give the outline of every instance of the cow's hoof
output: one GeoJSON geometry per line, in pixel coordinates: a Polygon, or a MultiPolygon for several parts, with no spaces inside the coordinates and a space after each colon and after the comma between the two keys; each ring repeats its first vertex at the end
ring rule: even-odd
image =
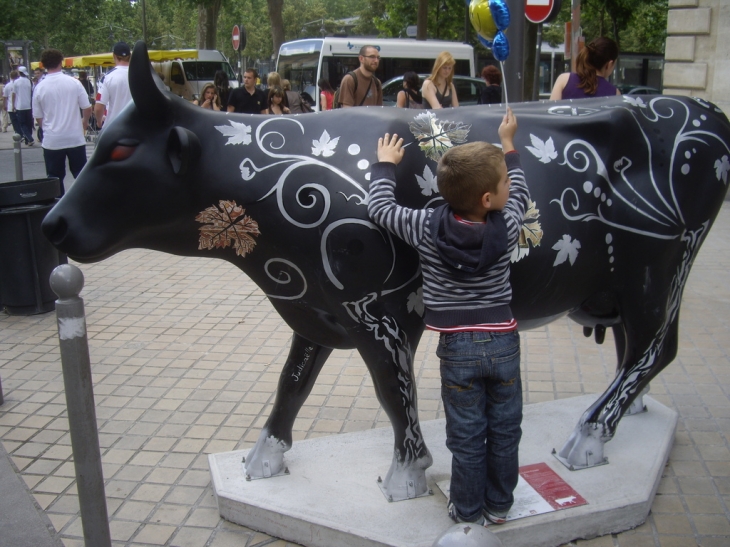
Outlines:
{"type": "Polygon", "coordinates": [[[265,478],[279,475],[286,472],[284,465],[284,453],[292,447],[288,444],[269,434],[267,430],[263,430],[254,447],[248,454],[245,459],[244,466],[244,471],[247,480],[265,478]]]}
{"type": "Polygon", "coordinates": [[[415,460],[408,462],[399,462],[396,453],[390,468],[384,480],[380,483],[380,487],[387,499],[392,502],[405,500],[431,494],[426,481],[425,470],[432,465],[433,461],[431,454],[427,451],[425,455],[415,460]]]}
{"type": "Polygon", "coordinates": [[[604,446],[605,442],[602,437],[602,429],[598,424],[592,423],[579,423],[576,427],[568,440],[557,454],[553,451],[557,459],[572,470],[576,470],[603,465],[608,463],[608,459],[604,457],[604,446]]]}

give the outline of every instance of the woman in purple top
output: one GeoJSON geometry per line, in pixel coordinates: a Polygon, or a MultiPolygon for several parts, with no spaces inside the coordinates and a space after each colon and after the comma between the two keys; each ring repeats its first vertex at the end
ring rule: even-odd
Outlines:
{"type": "Polygon", "coordinates": [[[599,97],[620,95],[620,91],[606,80],[613,71],[619,51],[616,43],[609,38],[600,37],[595,39],[579,52],[576,61],[576,73],[564,73],[559,76],[556,81],[550,97],[551,100],[599,97]]]}

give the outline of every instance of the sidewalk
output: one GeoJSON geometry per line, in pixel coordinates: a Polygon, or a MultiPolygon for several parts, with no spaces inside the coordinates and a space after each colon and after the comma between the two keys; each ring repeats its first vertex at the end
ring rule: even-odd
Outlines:
{"type": "MultiPolygon", "coordinates": [[[[80,265],[87,281],[81,295],[85,300],[98,423],[111,531],[115,546],[226,547],[286,547],[286,542],[221,520],[210,485],[207,454],[252,447],[271,409],[280,371],[286,358],[291,333],[260,290],[249,279],[228,263],[131,249],[96,264],[80,265]]],[[[684,294],[678,358],[653,381],[650,395],[680,414],[674,447],[648,521],[634,531],[573,543],[579,547],[727,547],[730,543],[730,238],[730,204],[726,202],[696,261],[684,294]]],[[[0,506],[0,547],[25,547],[7,539],[19,530],[31,541],[31,530],[42,531],[47,516],[65,547],[83,547],[54,313],[28,317],[0,315],[0,374],[6,402],[0,407],[0,441],[20,474],[11,478],[0,451],[0,499],[10,495],[31,497],[12,480],[20,477],[43,512],[30,526],[18,521],[31,511],[23,501],[0,506]]],[[[610,331],[603,346],[583,337],[582,328],[566,319],[522,334],[524,399],[527,404],[604,391],[612,379],[617,361],[610,331]]],[[[333,351],[295,424],[295,440],[388,426],[388,418],[378,405],[367,369],[356,351],[333,351]]],[[[420,420],[443,418],[435,335],[425,333],[415,358],[420,420]]],[[[612,444],[605,449],[610,460],[612,444]]]]}
{"type": "MultiPolygon", "coordinates": [[[[42,144],[37,141],[32,147],[21,143],[21,155],[23,167],[23,180],[46,178],[45,162],[44,164],[42,144]]],[[[18,180],[15,174],[15,160],[13,135],[12,128],[8,127],[8,132],[0,132],[0,183],[18,180]]],[[[68,165],[65,181],[66,188],[68,189],[75,179],[68,170],[68,165]]],[[[94,149],[93,143],[87,143],[87,158],[91,155],[94,149]]]]}

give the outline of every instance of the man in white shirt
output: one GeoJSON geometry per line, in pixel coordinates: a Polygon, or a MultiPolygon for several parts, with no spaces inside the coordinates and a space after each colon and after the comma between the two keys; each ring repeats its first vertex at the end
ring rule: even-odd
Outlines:
{"type": "Polygon", "coordinates": [[[115,68],[105,75],[98,89],[94,109],[94,113],[98,127],[102,127],[102,123],[107,124],[113,120],[132,99],[129,88],[128,75],[129,62],[131,57],[130,47],[125,42],[119,42],[114,45],[112,53],[115,64],[115,68]],[[103,117],[106,109],[106,118],[103,117]]]}
{"type": "Polygon", "coordinates": [[[7,132],[7,127],[11,122],[14,131],[17,132],[16,123],[14,115],[11,116],[12,108],[12,72],[11,73],[11,78],[4,85],[2,96],[2,108],[3,112],[2,125],[3,132],[7,132]]]}
{"type": "Polygon", "coordinates": [[[47,176],[60,178],[61,184],[61,193],[64,193],[63,181],[66,174],[66,158],[68,158],[69,168],[75,178],[86,163],[86,143],[84,135],[91,113],[91,104],[84,88],[76,79],[63,73],[60,67],[64,57],[61,52],[55,49],[45,49],[41,55],[41,62],[48,72],[36,88],[33,97],[33,114],[43,131],[43,147],[47,176]],[[81,108],[82,115],[78,114],[81,108]]]}
{"type": "Polygon", "coordinates": [[[13,83],[13,87],[12,92],[14,96],[13,100],[20,132],[26,145],[33,146],[35,143],[33,136],[33,120],[31,108],[32,88],[32,84],[28,76],[27,68],[23,66],[18,66],[19,77],[13,83]]]}

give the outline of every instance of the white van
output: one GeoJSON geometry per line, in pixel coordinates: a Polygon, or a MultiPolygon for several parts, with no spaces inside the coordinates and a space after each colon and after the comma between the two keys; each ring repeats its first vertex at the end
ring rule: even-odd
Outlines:
{"type": "Polygon", "coordinates": [[[171,61],[153,62],[152,64],[155,70],[162,78],[166,86],[170,89],[172,93],[191,101],[199,98],[200,92],[205,84],[213,81],[216,71],[221,70],[225,71],[228,76],[231,88],[239,87],[234,72],[226,57],[219,50],[197,50],[198,59],[176,59],[171,61]]]}
{"type": "Polygon", "coordinates": [[[376,75],[383,83],[408,71],[430,74],[435,58],[443,51],[450,51],[456,62],[453,74],[474,77],[475,71],[473,46],[467,44],[438,40],[418,41],[414,39],[386,39],[367,37],[326,37],[319,39],[305,39],[285,43],[281,46],[277,63],[277,72],[285,79],[291,81],[292,90],[307,93],[313,99],[312,103],[319,109],[319,95],[317,83],[320,78],[328,79],[334,90],[338,88],[342,77],[359,66],[358,54],[362,46],[370,44],[379,50],[381,58],[376,75]]]}

